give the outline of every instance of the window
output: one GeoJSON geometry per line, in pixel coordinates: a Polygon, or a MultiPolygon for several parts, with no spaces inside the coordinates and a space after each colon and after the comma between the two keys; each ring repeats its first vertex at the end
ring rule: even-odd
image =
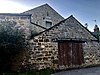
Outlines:
{"type": "Polygon", "coordinates": [[[49,28],[52,26],[52,22],[46,21],[46,27],[49,28]]]}
{"type": "Polygon", "coordinates": [[[47,16],[49,16],[49,13],[47,11],[47,16]]]}

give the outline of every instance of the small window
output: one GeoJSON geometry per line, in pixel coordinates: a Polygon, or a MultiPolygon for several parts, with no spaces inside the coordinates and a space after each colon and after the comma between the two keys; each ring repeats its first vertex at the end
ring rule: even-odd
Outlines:
{"type": "Polygon", "coordinates": [[[46,21],[46,27],[49,28],[52,26],[52,22],[46,21]]]}
{"type": "Polygon", "coordinates": [[[49,13],[47,11],[47,16],[49,16],[49,13]]]}

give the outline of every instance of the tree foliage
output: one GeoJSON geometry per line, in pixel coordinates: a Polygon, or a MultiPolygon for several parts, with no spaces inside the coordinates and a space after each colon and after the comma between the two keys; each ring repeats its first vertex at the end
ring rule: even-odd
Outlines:
{"type": "Polygon", "coordinates": [[[21,55],[20,51],[21,52],[24,51],[29,48],[27,46],[28,37],[30,36],[29,31],[29,29],[24,26],[17,25],[17,23],[13,21],[1,21],[0,24],[0,71],[10,71],[13,65],[13,63],[17,61],[18,60],[14,60],[12,59],[19,58],[17,59],[21,62],[22,61],[18,59],[20,58],[20,59],[24,57],[22,56],[18,58],[19,53],[21,55]]]}

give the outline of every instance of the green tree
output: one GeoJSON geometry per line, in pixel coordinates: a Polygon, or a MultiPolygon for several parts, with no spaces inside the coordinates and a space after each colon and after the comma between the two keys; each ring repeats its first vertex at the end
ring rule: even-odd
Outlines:
{"type": "Polygon", "coordinates": [[[17,71],[20,67],[23,62],[28,57],[26,57],[28,49],[28,41],[30,34],[29,29],[24,26],[17,25],[17,23],[13,21],[0,21],[0,71],[4,72],[11,71],[17,71]]]}

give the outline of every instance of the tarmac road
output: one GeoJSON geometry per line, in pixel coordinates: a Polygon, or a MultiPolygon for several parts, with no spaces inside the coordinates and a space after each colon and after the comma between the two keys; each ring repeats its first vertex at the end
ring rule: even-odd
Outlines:
{"type": "Polygon", "coordinates": [[[50,75],[100,75],[100,67],[93,67],[91,68],[86,68],[73,70],[64,71],[53,74],[50,75]]]}

